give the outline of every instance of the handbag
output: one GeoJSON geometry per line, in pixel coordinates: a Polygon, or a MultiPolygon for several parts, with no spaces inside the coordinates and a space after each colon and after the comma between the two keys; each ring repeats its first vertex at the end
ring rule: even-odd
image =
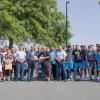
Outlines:
{"type": "Polygon", "coordinates": [[[12,70],[12,63],[8,63],[10,64],[5,64],[5,70],[12,70]]]}

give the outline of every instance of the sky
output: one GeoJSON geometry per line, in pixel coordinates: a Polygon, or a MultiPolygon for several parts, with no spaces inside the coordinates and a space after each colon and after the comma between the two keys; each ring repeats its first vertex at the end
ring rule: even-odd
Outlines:
{"type": "MultiPolygon", "coordinates": [[[[70,23],[70,31],[72,32],[73,36],[71,40],[70,39],[71,44],[87,44],[85,45],[94,44],[100,43],[100,5],[98,4],[98,0],[70,0],[70,4],[68,4],[68,19],[70,23]]],[[[58,9],[64,13],[65,15],[66,13],[66,0],[58,0],[58,9]]]]}

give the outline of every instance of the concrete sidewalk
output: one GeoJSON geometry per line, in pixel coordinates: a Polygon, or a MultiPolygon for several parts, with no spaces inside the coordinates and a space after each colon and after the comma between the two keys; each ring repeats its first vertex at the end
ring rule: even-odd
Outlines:
{"type": "Polygon", "coordinates": [[[52,82],[34,81],[32,82],[3,82],[5,83],[1,82],[0,85],[0,100],[100,100],[100,83],[94,82],[74,82],[70,81],[66,82],[52,82]]]}

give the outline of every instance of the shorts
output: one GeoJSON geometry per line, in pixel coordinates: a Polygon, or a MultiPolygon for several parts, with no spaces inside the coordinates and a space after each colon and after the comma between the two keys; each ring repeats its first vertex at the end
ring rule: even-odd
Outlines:
{"type": "Polygon", "coordinates": [[[79,68],[80,70],[83,66],[83,64],[81,63],[74,63],[74,68],[77,69],[79,68]]]}
{"type": "Polygon", "coordinates": [[[85,61],[82,62],[83,66],[82,68],[88,68],[88,63],[85,61]]]}
{"type": "Polygon", "coordinates": [[[97,71],[100,71],[100,65],[97,65],[96,68],[97,71]]]}
{"type": "Polygon", "coordinates": [[[73,69],[73,61],[68,61],[70,62],[65,62],[65,69],[73,69]]]}

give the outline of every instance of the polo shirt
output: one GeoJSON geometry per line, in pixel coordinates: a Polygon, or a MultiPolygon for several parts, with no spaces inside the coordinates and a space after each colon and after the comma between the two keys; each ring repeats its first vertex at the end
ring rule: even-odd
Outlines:
{"type": "Polygon", "coordinates": [[[16,54],[16,59],[19,60],[26,60],[26,55],[25,51],[21,50],[22,51],[17,51],[16,54]]]}
{"type": "Polygon", "coordinates": [[[63,59],[61,58],[66,57],[66,52],[63,50],[58,50],[56,53],[56,57],[60,59],[63,59]]]}

